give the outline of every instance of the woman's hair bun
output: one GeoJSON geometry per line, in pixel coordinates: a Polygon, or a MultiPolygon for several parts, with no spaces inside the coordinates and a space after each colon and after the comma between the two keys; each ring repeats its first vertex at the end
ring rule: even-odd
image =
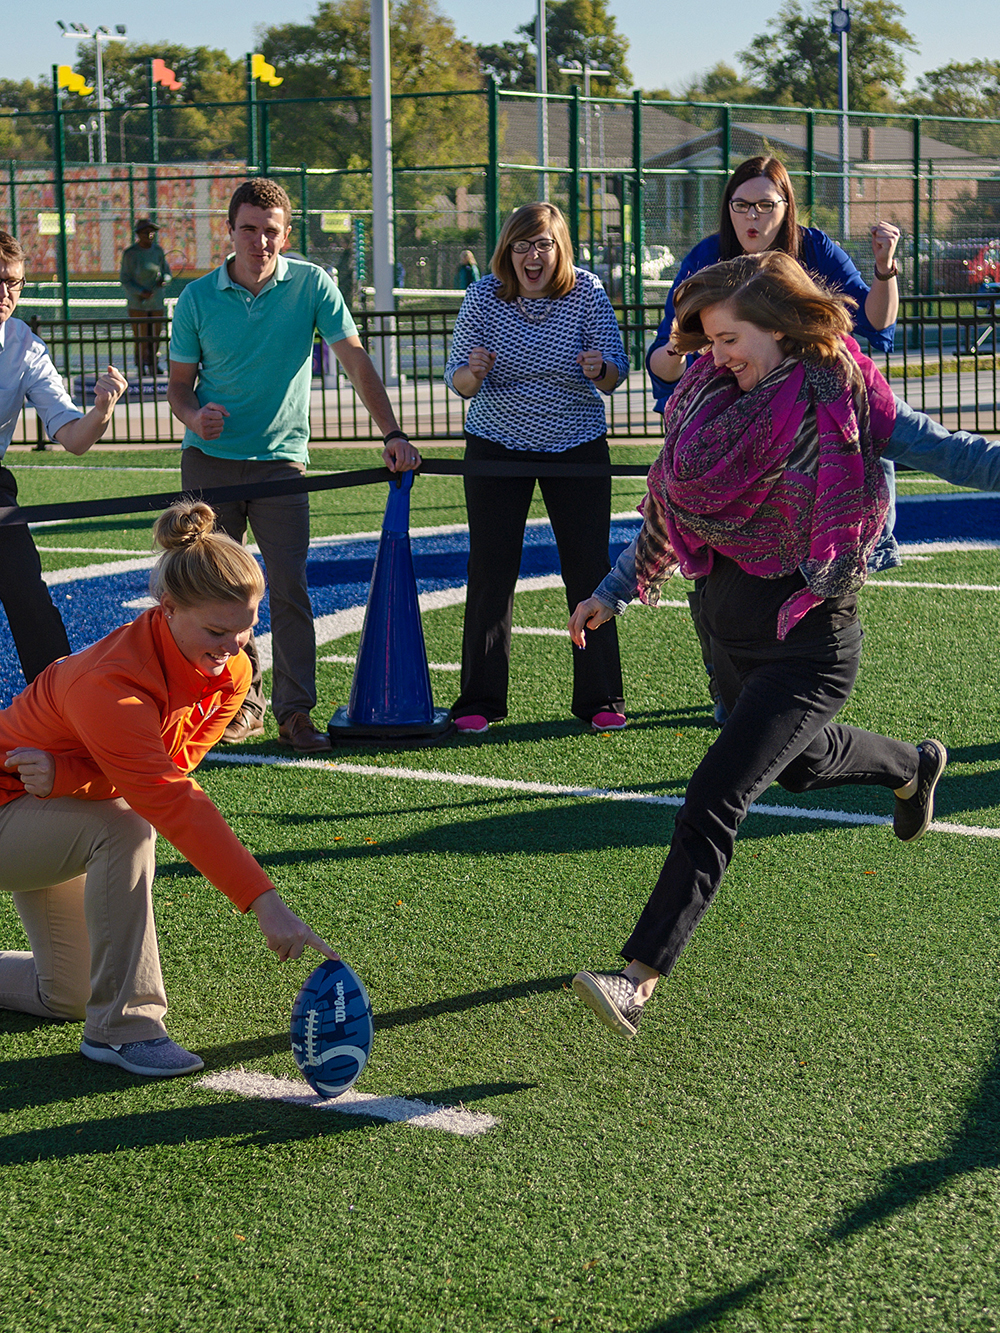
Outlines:
{"type": "Polygon", "coordinates": [[[212,533],[215,529],[216,517],[214,510],[204,501],[183,499],[174,504],[160,515],[154,525],[154,542],[168,552],[190,546],[212,533]]]}

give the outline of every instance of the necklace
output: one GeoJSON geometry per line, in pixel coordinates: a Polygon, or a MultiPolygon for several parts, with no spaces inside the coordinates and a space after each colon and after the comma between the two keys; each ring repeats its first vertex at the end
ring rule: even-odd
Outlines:
{"type": "Polygon", "coordinates": [[[554,298],[535,298],[531,299],[518,296],[515,303],[519,312],[528,323],[537,325],[545,322],[549,317],[554,307],[554,298]]]}

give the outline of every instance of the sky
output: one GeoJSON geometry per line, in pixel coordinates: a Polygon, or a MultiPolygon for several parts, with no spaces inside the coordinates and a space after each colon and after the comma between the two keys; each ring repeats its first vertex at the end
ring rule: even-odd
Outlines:
{"type": "MultiPolygon", "coordinates": [[[[304,21],[316,10],[316,0],[219,0],[207,6],[203,0],[169,0],[137,8],[124,0],[90,0],[82,7],[69,0],[37,0],[32,4],[19,3],[16,23],[8,25],[8,40],[0,45],[0,78],[48,77],[52,64],[73,63],[76,44],[61,38],[55,20],[108,26],[125,22],[130,39],[145,42],[167,39],[186,45],[219,46],[237,57],[255,49],[254,34],[257,26],[304,21]]],[[[630,65],[636,86],[649,90],[668,87],[676,91],[685,81],[722,61],[736,65],[736,55],[778,10],[780,0],[751,4],[712,0],[704,6],[659,0],[610,0],[610,9],[630,43],[630,65]]],[[[1000,7],[995,0],[964,0],[951,5],[935,0],[902,0],[905,24],[916,37],[921,52],[908,60],[910,87],[920,73],[951,62],[1000,57],[1000,7]]],[[[515,0],[504,6],[483,4],[481,0],[438,0],[439,6],[453,21],[458,34],[478,44],[513,39],[515,27],[535,14],[532,0],[515,0]]]]}

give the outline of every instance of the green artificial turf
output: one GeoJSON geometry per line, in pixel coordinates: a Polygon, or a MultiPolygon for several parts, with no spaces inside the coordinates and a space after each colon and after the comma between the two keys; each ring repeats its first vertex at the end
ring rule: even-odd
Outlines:
{"type": "MultiPolygon", "coordinates": [[[[999,840],[939,831],[905,847],[884,827],[751,813],[718,898],[630,1043],[601,1028],[567,987],[578,967],[611,968],[663,860],[673,807],[398,776],[394,770],[677,796],[713,737],[703,673],[685,609],[632,609],[620,624],[630,725],[621,735],[592,735],[568,715],[569,643],[557,637],[515,636],[510,718],[482,739],[456,737],[424,750],[338,749],[332,761],[372,771],[205,762],[198,776],[294,907],[359,970],[373,998],[377,1036],[359,1090],[491,1112],[501,1123],[477,1138],[211,1093],[189,1078],[154,1084],[79,1058],[80,1024],[48,1025],[0,1010],[0,1327],[4,1333],[272,1333],[438,1333],[764,1331],[978,1333],[1000,1327],[996,1240],[1000,1219],[999,840]]],[[[1000,592],[876,587],[897,581],[1000,586],[1000,553],[938,554],[873,579],[862,596],[865,660],[844,720],[910,739],[940,736],[952,758],[939,789],[937,818],[978,829],[1000,829],[995,649],[1000,592]]],[[[254,928],[162,841],[155,899],[173,1037],[203,1055],[208,1071],[237,1068],[294,1077],[287,1027],[292,1001],[317,956],[278,966],[254,928]]],[[[890,814],[889,793],[850,788],[796,797],[774,787],[763,804],[890,814]]],[[[372,531],[383,499],[372,491],[331,493],[320,531],[372,531]]],[[[413,526],[462,521],[454,479],[421,479],[413,526]]],[[[460,657],[461,607],[424,615],[429,660],[453,664],[460,657]]],[[[561,628],[567,615],[561,591],[517,596],[515,625],[561,628]]],[[[351,665],[321,663],[319,716],[348,698],[351,665]]],[[[0,942],[25,947],[10,899],[0,895],[0,942]]],[[[22,473],[22,494],[30,504],[63,479],[22,473]]],[[[269,717],[267,738],[238,753],[287,759],[269,717]]],[[[435,701],[450,704],[458,673],[434,671],[435,701]]],[[[114,546],[84,523],[63,544],[114,546]]],[[[319,651],[352,654],[357,634],[319,651]]],[[[141,552],[138,528],[115,526],[141,552]]],[[[160,490],[136,472],[126,484],[160,490]]]]}

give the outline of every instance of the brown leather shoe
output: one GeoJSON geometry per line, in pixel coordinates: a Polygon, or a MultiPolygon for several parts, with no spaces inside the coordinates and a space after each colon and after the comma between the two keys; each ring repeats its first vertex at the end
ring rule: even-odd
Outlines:
{"type": "Polygon", "coordinates": [[[303,753],[313,753],[331,751],[332,745],[329,735],[316,729],[313,724],[309,715],[305,713],[296,712],[279,725],[279,738],[282,743],[289,745],[297,751],[303,753]]]}
{"type": "Polygon", "coordinates": [[[251,739],[263,737],[265,729],[263,718],[259,717],[245,708],[241,708],[237,713],[226,728],[220,740],[224,743],[235,744],[251,739]]]}

